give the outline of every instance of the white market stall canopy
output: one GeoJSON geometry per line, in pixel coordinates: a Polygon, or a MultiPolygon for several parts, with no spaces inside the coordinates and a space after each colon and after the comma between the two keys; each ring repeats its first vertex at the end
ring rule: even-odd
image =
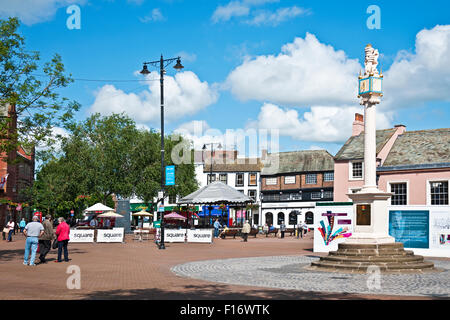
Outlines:
{"type": "Polygon", "coordinates": [[[106,206],[101,203],[97,203],[92,206],[86,209],[85,208],[85,212],[97,212],[102,211],[100,212],[109,211],[114,211],[114,209],[106,206]]]}
{"type": "Polygon", "coordinates": [[[254,201],[253,199],[231,187],[219,181],[210,184],[192,193],[181,199],[178,203],[181,204],[207,204],[232,203],[241,204],[250,203],[254,201]]]}

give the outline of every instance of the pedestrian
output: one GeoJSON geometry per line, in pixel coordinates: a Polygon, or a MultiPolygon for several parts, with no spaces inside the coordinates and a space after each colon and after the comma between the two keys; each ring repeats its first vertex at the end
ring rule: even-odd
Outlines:
{"type": "Polygon", "coordinates": [[[306,236],[308,229],[308,227],[306,223],[304,221],[303,223],[303,227],[304,235],[306,236]]]}
{"type": "Polygon", "coordinates": [[[7,229],[8,227],[8,240],[6,241],[11,242],[12,240],[12,235],[14,231],[15,225],[15,223],[13,219],[11,218],[6,226],[7,229]]]}
{"type": "Polygon", "coordinates": [[[280,228],[281,238],[284,238],[284,236],[286,229],[286,224],[285,226],[284,221],[281,221],[280,228]]]}
{"type": "Polygon", "coordinates": [[[24,261],[23,264],[28,266],[28,259],[31,251],[31,256],[29,262],[29,266],[35,266],[35,258],[38,245],[39,242],[38,237],[42,236],[44,232],[44,227],[39,221],[39,216],[33,216],[32,221],[25,226],[24,231],[24,235],[27,237],[25,247],[24,261]]]}
{"type": "Polygon", "coordinates": [[[217,218],[214,223],[214,237],[217,238],[218,238],[219,234],[219,229],[221,226],[220,222],[219,222],[217,218]]]}
{"type": "Polygon", "coordinates": [[[104,219],[104,220],[103,224],[105,228],[109,228],[111,227],[111,223],[109,219],[104,219]]]}
{"type": "Polygon", "coordinates": [[[267,223],[263,226],[263,232],[266,236],[267,237],[269,229],[269,227],[267,223]]]}
{"type": "Polygon", "coordinates": [[[249,220],[246,220],[241,231],[243,236],[243,241],[246,242],[247,242],[248,234],[250,233],[251,229],[251,227],[248,221],[249,220]]]}
{"type": "Polygon", "coordinates": [[[91,220],[90,225],[90,226],[95,228],[98,227],[98,222],[96,217],[95,217],[91,220]]]}
{"type": "Polygon", "coordinates": [[[55,237],[54,231],[53,228],[52,219],[51,215],[46,215],[46,219],[43,223],[44,229],[44,233],[40,236],[39,241],[40,254],[39,259],[41,264],[47,263],[45,258],[48,253],[51,249],[52,241],[55,237]]]}
{"type": "Polygon", "coordinates": [[[296,226],[297,238],[298,240],[301,235],[302,238],[303,232],[302,223],[300,222],[298,222],[296,226]]]}
{"type": "Polygon", "coordinates": [[[62,262],[61,258],[62,254],[62,251],[64,251],[64,259],[67,263],[69,260],[68,255],[68,251],[67,246],[70,239],[69,235],[70,233],[70,227],[65,221],[63,217],[59,217],[58,220],[59,224],[56,230],[56,234],[58,242],[58,258],[53,262],[62,262]]]}
{"type": "Polygon", "coordinates": [[[23,231],[26,225],[25,219],[23,217],[19,224],[21,234],[22,232],[23,234],[23,231]]]}

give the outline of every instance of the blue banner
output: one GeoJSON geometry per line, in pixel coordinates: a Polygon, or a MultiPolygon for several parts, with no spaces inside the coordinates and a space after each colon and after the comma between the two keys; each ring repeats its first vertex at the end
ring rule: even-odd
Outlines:
{"type": "Polygon", "coordinates": [[[175,166],[171,165],[173,166],[166,166],[165,177],[165,184],[166,186],[175,185],[175,166]]]}
{"type": "Polygon", "coordinates": [[[429,248],[429,211],[421,210],[397,210],[393,211],[389,211],[389,234],[396,239],[394,241],[403,243],[405,248],[429,248]]]}

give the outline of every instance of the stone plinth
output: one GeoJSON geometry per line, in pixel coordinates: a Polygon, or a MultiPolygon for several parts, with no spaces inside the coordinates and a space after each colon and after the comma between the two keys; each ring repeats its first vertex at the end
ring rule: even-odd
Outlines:
{"type": "Polygon", "coordinates": [[[377,244],[356,244],[342,243],[338,245],[338,250],[329,252],[329,256],[321,257],[319,261],[313,262],[308,269],[312,270],[332,272],[357,273],[366,273],[369,267],[376,266],[379,268],[381,273],[420,273],[437,271],[434,267],[433,263],[425,261],[422,256],[414,255],[413,251],[404,250],[403,243],[397,243],[377,244]]]}

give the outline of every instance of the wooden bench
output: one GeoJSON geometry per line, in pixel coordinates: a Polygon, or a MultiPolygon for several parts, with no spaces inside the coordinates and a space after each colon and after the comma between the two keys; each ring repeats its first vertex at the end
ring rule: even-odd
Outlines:
{"type": "Polygon", "coordinates": [[[259,230],[257,229],[251,229],[250,234],[249,232],[249,236],[253,235],[255,237],[256,239],[256,237],[259,232],[259,230]]]}
{"type": "Polygon", "coordinates": [[[225,232],[225,230],[220,233],[220,238],[225,239],[227,235],[228,236],[233,236],[234,240],[237,234],[238,235],[240,234],[240,230],[236,229],[227,229],[225,232]]]}
{"type": "Polygon", "coordinates": [[[286,228],[286,229],[285,233],[289,233],[291,237],[292,236],[296,234],[295,233],[296,229],[294,228],[286,228]]]}
{"type": "Polygon", "coordinates": [[[278,234],[278,230],[279,229],[275,228],[272,230],[267,231],[266,236],[267,238],[269,234],[273,233],[276,238],[277,232],[278,234]]]}

